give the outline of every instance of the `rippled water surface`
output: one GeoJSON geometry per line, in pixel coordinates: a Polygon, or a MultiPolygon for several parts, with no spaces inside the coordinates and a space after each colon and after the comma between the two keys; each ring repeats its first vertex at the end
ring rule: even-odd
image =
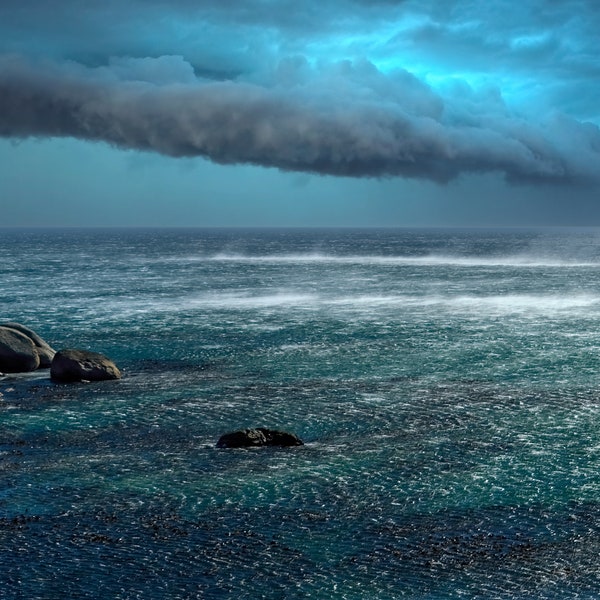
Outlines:
{"type": "Polygon", "coordinates": [[[321,598],[325,599],[600,598],[600,232],[593,230],[498,231],[396,230],[169,230],[47,231],[0,230],[0,319],[26,323],[57,348],[76,346],[104,352],[123,369],[122,381],[65,385],[50,383],[47,371],[0,378],[0,599],[321,598]],[[255,425],[294,431],[307,443],[302,448],[227,450],[214,447],[221,433],[255,425]]]}

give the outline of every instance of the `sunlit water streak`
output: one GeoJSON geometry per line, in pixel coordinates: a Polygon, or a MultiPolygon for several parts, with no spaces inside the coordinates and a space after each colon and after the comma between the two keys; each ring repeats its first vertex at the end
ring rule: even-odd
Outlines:
{"type": "Polygon", "coordinates": [[[0,301],[2,318],[27,323],[55,345],[88,347],[112,356],[125,373],[122,381],[68,386],[51,384],[45,372],[0,379],[0,536],[3,552],[1,599],[116,598],[596,598],[600,596],[600,394],[600,237],[596,231],[158,231],[4,231],[0,231],[2,287],[0,301]],[[295,449],[218,450],[214,443],[226,430],[259,425],[288,429],[303,437],[307,445],[295,449]]]}

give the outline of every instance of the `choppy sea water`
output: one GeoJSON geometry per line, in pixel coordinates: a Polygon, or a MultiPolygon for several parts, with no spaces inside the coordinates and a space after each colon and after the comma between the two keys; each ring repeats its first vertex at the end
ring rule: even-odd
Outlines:
{"type": "Polygon", "coordinates": [[[187,599],[198,598],[449,599],[600,598],[600,230],[523,231],[393,230],[0,230],[0,320],[17,320],[33,328],[55,347],[84,347],[109,355],[124,371],[122,381],[68,385],[50,383],[47,371],[0,378],[0,599],[187,599]],[[220,434],[252,425],[291,430],[307,443],[299,448],[236,450],[214,448],[220,434]]]}

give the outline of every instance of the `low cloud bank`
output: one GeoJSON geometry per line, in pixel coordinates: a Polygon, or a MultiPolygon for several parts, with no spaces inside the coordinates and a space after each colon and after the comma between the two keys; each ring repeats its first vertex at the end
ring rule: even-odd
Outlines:
{"type": "Polygon", "coordinates": [[[479,94],[467,87],[441,94],[404,70],[384,74],[366,61],[355,63],[346,61],[316,69],[300,56],[283,60],[262,80],[214,81],[197,77],[191,65],[177,55],[154,58],[113,58],[107,65],[93,68],[73,62],[35,62],[17,55],[0,56],[0,135],[7,138],[66,137],[105,142],[121,148],[151,151],[174,157],[201,157],[223,164],[245,163],[291,171],[357,177],[413,177],[445,182],[467,172],[502,172],[511,182],[543,181],[559,183],[596,182],[600,171],[600,130],[595,124],[580,122],[559,114],[534,122],[507,108],[498,93],[479,94]]]}

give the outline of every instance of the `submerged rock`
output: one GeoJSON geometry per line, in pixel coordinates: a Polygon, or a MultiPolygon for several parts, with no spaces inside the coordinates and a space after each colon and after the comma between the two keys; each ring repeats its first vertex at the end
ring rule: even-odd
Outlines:
{"type": "Polygon", "coordinates": [[[33,343],[35,349],[39,357],[39,368],[46,368],[50,367],[53,358],[56,352],[53,348],[36,333],[29,328],[19,323],[13,322],[0,324],[0,327],[8,328],[17,331],[30,339],[33,343]]]}
{"type": "Polygon", "coordinates": [[[220,448],[236,448],[249,447],[272,446],[286,447],[303,445],[303,441],[294,434],[286,432],[259,427],[255,428],[240,430],[228,433],[221,436],[216,445],[220,448]]]}
{"type": "Polygon", "coordinates": [[[121,378],[121,374],[114,362],[102,354],[90,351],[78,349],[63,349],[56,353],[51,364],[50,374],[52,379],[56,381],[67,382],[112,380],[121,378]]]}
{"type": "Polygon", "coordinates": [[[6,372],[13,373],[35,371],[40,365],[40,358],[33,342],[29,337],[13,328],[4,326],[0,326],[0,370],[6,372]]]}

